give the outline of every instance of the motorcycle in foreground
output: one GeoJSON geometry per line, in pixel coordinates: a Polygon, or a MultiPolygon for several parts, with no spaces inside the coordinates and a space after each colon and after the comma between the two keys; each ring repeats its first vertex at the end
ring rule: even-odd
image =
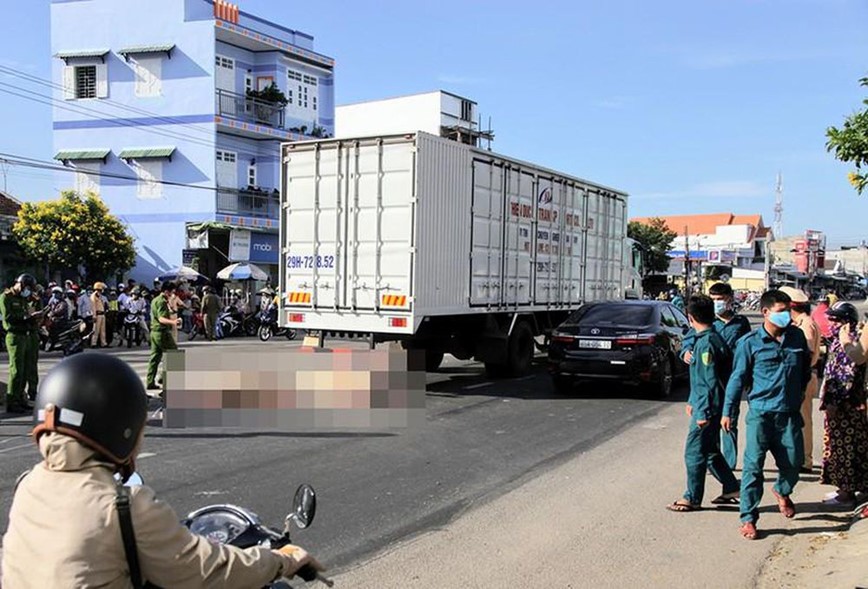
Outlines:
{"type": "Polygon", "coordinates": [[[229,306],[217,316],[215,328],[217,339],[221,339],[234,336],[242,336],[246,335],[243,324],[244,317],[238,310],[231,306],[229,306]]]}
{"type": "Polygon", "coordinates": [[[139,347],[144,339],[144,334],[142,326],[142,313],[137,311],[130,312],[127,312],[124,318],[124,337],[128,348],[131,348],[134,340],[136,346],[139,347]]]}
{"type": "Polygon", "coordinates": [[[277,320],[278,308],[272,301],[265,310],[260,311],[258,315],[259,323],[258,335],[260,340],[264,342],[269,340],[273,336],[285,336],[288,341],[296,338],[296,330],[285,327],[279,325],[277,320]]]}
{"type": "MultiPolygon", "coordinates": [[[[229,504],[215,504],[201,508],[190,513],[180,522],[193,533],[204,537],[210,541],[245,548],[257,546],[268,549],[277,550],[292,543],[290,533],[291,523],[304,530],[312,524],[316,511],[316,493],[310,485],[303,484],[298,487],[293,500],[292,511],[285,517],[283,531],[280,532],[263,524],[258,515],[245,508],[229,504]]],[[[297,571],[295,575],[307,581],[318,580],[331,587],[335,584],[311,566],[307,565],[297,571]]],[[[138,474],[134,473],[127,482],[127,486],[142,485],[143,481],[138,474]]],[[[277,581],[268,586],[271,589],[292,589],[284,581],[277,581]]]]}
{"type": "Polygon", "coordinates": [[[40,327],[40,345],[42,350],[48,352],[60,349],[65,357],[81,351],[85,347],[93,332],[83,332],[83,322],[77,319],[64,321],[47,322],[40,327]]]}

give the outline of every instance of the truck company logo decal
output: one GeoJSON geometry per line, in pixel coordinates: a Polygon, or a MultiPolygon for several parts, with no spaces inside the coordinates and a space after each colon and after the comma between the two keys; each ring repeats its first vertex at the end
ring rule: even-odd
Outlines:
{"type": "Polygon", "coordinates": [[[311,293],[307,292],[289,292],[287,298],[290,303],[305,303],[309,304],[311,301],[311,293]]]}
{"type": "Polygon", "coordinates": [[[382,306],[395,306],[400,307],[405,305],[407,297],[403,295],[382,295],[381,300],[382,306]]]}
{"type": "Polygon", "coordinates": [[[549,187],[542,190],[539,195],[538,200],[538,204],[547,204],[551,203],[553,199],[552,194],[552,189],[549,187]]]}

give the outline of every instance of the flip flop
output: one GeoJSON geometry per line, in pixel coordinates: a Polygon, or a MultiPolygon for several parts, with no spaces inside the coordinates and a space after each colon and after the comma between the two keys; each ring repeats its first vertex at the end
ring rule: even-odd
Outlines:
{"type": "Polygon", "coordinates": [[[781,495],[775,491],[773,493],[778,501],[778,505],[780,513],[786,518],[792,518],[795,516],[796,512],[795,506],[789,496],[785,497],[781,495]]]}
{"type": "Polygon", "coordinates": [[[718,505],[740,505],[740,492],[732,492],[734,493],[723,494],[716,498],[711,501],[711,504],[718,505]]]}
{"type": "Polygon", "coordinates": [[[671,511],[680,513],[697,511],[701,510],[701,506],[699,505],[687,503],[680,503],[677,501],[673,503],[666,506],[667,509],[671,511]]]}
{"type": "Polygon", "coordinates": [[[840,499],[836,494],[835,496],[826,498],[821,502],[825,505],[836,507],[846,507],[850,508],[854,507],[856,503],[855,498],[848,500],[844,500],[840,499]]]}
{"type": "Polygon", "coordinates": [[[757,537],[757,532],[755,524],[752,522],[746,522],[741,526],[740,531],[742,537],[748,540],[755,540],[757,537]]]}

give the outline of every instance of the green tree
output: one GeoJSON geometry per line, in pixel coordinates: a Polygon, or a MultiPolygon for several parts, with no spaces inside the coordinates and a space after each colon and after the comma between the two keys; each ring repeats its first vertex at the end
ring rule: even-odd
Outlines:
{"type": "Polygon", "coordinates": [[[129,270],[135,262],[134,241],[120,220],[111,214],[105,204],[93,193],[82,196],[73,191],[64,191],[58,200],[22,204],[18,219],[12,230],[15,237],[28,258],[54,269],[71,269],[84,268],[85,276],[80,277],[90,282],[105,279],[111,275],[129,270]]]}
{"type": "Polygon", "coordinates": [[[642,247],[644,254],[644,264],[646,276],[654,272],[665,272],[669,269],[670,259],[667,252],[671,249],[672,242],[677,237],[677,233],[668,229],[664,220],[660,218],[652,218],[646,223],[632,222],[628,223],[628,237],[635,240],[642,247]]]}
{"type": "MultiPolygon", "coordinates": [[[[830,127],[826,130],[827,141],[826,145],[827,151],[834,152],[835,158],[843,162],[854,164],[856,169],[848,174],[849,180],[860,196],[868,184],[868,159],[868,98],[862,102],[867,107],[853,114],[846,118],[842,128],[830,127]]],[[[868,88],[868,77],[860,78],[860,85],[868,88]]]]}

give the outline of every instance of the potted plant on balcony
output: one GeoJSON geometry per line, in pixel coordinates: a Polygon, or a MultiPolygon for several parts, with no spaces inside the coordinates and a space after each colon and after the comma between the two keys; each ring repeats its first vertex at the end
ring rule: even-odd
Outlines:
{"type": "Polygon", "coordinates": [[[273,81],[269,86],[261,90],[255,90],[251,89],[247,90],[247,97],[254,99],[254,112],[257,120],[269,124],[273,124],[273,115],[287,106],[289,100],[273,81]]]}

